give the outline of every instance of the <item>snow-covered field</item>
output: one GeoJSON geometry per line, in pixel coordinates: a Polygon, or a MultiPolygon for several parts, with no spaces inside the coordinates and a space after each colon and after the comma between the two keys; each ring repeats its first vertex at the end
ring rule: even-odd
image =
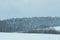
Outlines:
{"type": "Polygon", "coordinates": [[[54,35],[50,34],[33,34],[21,33],[0,33],[0,40],[60,40],[60,35],[52,34],[54,35]]]}

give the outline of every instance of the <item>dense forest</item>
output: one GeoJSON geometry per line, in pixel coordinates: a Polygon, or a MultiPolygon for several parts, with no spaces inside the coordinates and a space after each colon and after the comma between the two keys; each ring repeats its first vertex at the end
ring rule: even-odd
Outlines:
{"type": "Polygon", "coordinates": [[[28,33],[57,33],[55,34],[59,33],[60,33],[60,32],[58,32],[52,27],[59,26],[60,26],[60,17],[33,17],[31,18],[15,18],[4,20],[0,20],[0,32],[17,32],[21,33],[19,32],[28,33]],[[50,28],[51,27],[53,28],[50,28]]]}

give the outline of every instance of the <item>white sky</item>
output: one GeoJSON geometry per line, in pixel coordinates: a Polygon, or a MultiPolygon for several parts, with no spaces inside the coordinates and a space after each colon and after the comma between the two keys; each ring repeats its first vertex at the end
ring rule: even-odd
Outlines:
{"type": "Polygon", "coordinates": [[[59,16],[60,17],[59,13],[60,15],[60,7],[59,3],[60,5],[60,0],[0,0],[0,19],[6,19],[11,18],[15,18],[28,17],[35,17],[48,16],[59,16]]]}

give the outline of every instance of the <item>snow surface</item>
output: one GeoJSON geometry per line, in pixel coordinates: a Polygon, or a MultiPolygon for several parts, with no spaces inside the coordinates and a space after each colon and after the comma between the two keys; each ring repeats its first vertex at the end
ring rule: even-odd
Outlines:
{"type": "Polygon", "coordinates": [[[51,29],[55,29],[55,30],[60,32],[60,26],[55,26],[53,27],[48,28],[51,29]]]}
{"type": "Polygon", "coordinates": [[[57,34],[33,34],[21,33],[0,33],[0,40],[60,40],[60,35],[59,34],[55,35],[57,34]]]}
{"type": "Polygon", "coordinates": [[[60,31],[60,26],[53,27],[55,28],[55,30],[60,31]]]}

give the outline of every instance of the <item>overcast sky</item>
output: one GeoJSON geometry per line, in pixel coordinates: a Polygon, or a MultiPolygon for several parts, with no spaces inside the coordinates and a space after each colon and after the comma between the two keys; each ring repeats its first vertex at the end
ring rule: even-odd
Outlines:
{"type": "Polygon", "coordinates": [[[60,17],[60,0],[0,0],[0,19],[7,19],[12,18],[16,18],[29,17],[35,17],[48,16],[54,16],[52,17],[56,16],[60,17]]]}

